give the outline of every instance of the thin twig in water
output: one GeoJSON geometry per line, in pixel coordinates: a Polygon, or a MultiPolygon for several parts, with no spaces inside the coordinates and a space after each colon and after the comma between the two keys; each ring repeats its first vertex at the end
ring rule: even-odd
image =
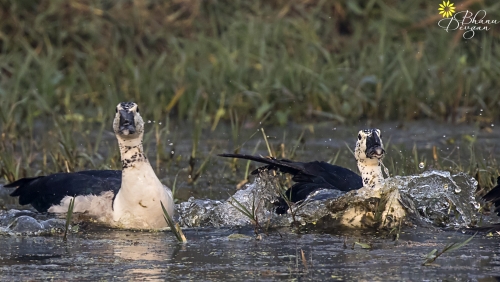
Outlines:
{"type": "Polygon", "coordinates": [[[72,219],[73,210],[74,208],[74,204],[75,198],[73,197],[70,201],[68,208],[67,215],[66,214],[66,219],[65,230],[63,238],[64,241],[67,241],[67,235],[69,227],[69,225],[72,219]]]}
{"type": "Polygon", "coordinates": [[[230,194],[231,201],[228,201],[231,205],[250,220],[250,221],[255,227],[254,231],[257,236],[259,234],[258,229],[265,231],[263,230],[265,230],[260,224],[258,220],[257,211],[259,207],[259,205],[255,206],[255,195],[253,198],[252,205],[252,209],[251,211],[241,203],[232,196],[230,194]]]}
{"type": "Polygon", "coordinates": [[[301,250],[301,257],[302,263],[304,267],[306,272],[308,272],[308,266],[304,251],[301,248],[300,252],[301,250]]]}
{"type": "Polygon", "coordinates": [[[264,128],[261,128],[261,131],[263,135],[268,151],[270,156],[273,157],[274,157],[274,155],[269,144],[267,137],[265,133],[264,128]]]}
{"type": "Polygon", "coordinates": [[[164,218],[167,223],[179,242],[184,243],[188,242],[182,231],[178,223],[175,223],[166,210],[162,202],[160,201],[162,209],[164,214],[164,218]]]}

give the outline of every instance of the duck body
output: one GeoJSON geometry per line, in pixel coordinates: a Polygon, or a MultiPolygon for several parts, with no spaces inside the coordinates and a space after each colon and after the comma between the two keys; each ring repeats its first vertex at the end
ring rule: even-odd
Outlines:
{"type": "Polygon", "coordinates": [[[173,215],[173,199],[171,191],[156,178],[151,176],[156,174],[148,163],[147,165],[140,165],[132,169],[124,170],[122,177],[124,185],[122,185],[113,202],[113,222],[116,227],[121,227],[139,229],[149,229],[149,227],[160,228],[166,227],[167,225],[163,216],[163,211],[161,207],[162,202],[170,215],[173,215]],[[137,194],[137,187],[141,187],[141,193],[137,194]],[[157,190],[156,187],[162,187],[157,190]]]}
{"type": "Polygon", "coordinates": [[[134,228],[139,229],[152,227],[157,228],[162,228],[167,226],[163,216],[163,211],[161,207],[162,202],[170,215],[173,215],[173,197],[171,191],[160,182],[145,155],[143,151],[142,138],[138,139],[124,139],[118,136],[120,150],[122,158],[122,184],[113,202],[113,223],[118,227],[134,228]]]}
{"type": "MultiPolygon", "coordinates": [[[[363,187],[363,182],[361,176],[349,169],[339,166],[330,164],[322,161],[302,162],[297,162],[286,159],[279,159],[240,154],[221,154],[218,156],[245,159],[267,164],[267,165],[256,169],[250,174],[255,175],[264,170],[274,170],[293,175],[292,179],[295,183],[285,192],[285,196],[289,201],[294,203],[302,201],[306,199],[308,195],[319,189],[334,189],[347,192],[353,190],[363,187]]],[[[288,209],[288,205],[284,199],[279,198],[277,204],[276,212],[283,215],[288,209]]]]}
{"type": "Polygon", "coordinates": [[[131,229],[160,229],[167,226],[163,216],[162,202],[170,216],[173,216],[174,204],[171,191],[160,182],[144,153],[142,144],[144,129],[144,123],[135,103],[128,102],[118,104],[113,126],[120,150],[122,166],[122,170],[92,170],[69,173],[57,173],[45,176],[20,179],[4,186],[6,187],[18,187],[10,195],[14,197],[19,196],[19,203],[22,205],[31,204],[38,212],[67,213],[71,199],[75,198],[73,212],[87,214],[96,220],[112,227],[131,229]]]}
{"type": "Polygon", "coordinates": [[[60,204],[63,199],[68,196],[72,197],[92,195],[99,195],[105,192],[117,193],[121,185],[122,172],[118,170],[90,170],[71,173],[57,173],[49,175],[30,178],[23,178],[3,186],[7,188],[19,187],[9,195],[15,197],[19,196],[19,205],[31,205],[39,212],[47,212],[49,208],[60,204]]]}
{"type": "MultiPolygon", "coordinates": [[[[361,130],[356,144],[355,155],[361,174],[361,176],[349,169],[339,166],[320,161],[304,162],[297,162],[285,159],[280,160],[273,158],[239,154],[221,154],[218,156],[237,158],[251,160],[263,163],[267,165],[254,170],[251,174],[257,174],[263,170],[275,170],[293,175],[292,180],[296,182],[285,192],[285,196],[290,201],[295,203],[305,200],[310,194],[319,189],[334,189],[347,192],[353,190],[357,190],[365,186],[373,188],[375,183],[378,185],[383,178],[379,162],[385,153],[382,142],[380,138],[380,130],[377,129],[361,130]]],[[[277,204],[276,213],[281,214],[286,213],[289,207],[286,200],[280,197],[277,204]]]]}
{"type": "Polygon", "coordinates": [[[492,211],[495,213],[500,216],[500,177],[498,177],[497,180],[497,185],[485,195],[483,197],[484,201],[492,203],[495,207],[496,208],[492,211]]]}

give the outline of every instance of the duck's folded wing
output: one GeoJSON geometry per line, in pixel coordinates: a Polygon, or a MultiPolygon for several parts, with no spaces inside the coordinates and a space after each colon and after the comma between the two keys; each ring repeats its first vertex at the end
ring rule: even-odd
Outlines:
{"type": "Polygon", "coordinates": [[[106,191],[112,191],[116,194],[121,185],[121,171],[109,170],[91,170],[72,173],[58,173],[45,176],[30,178],[23,178],[3,186],[7,188],[14,187],[18,187],[10,195],[14,197],[19,196],[19,204],[24,205],[31,204],[38,212],[46,212],[52,205],[59,205],[62,199],[67,196],[75,197],[81,195],[98,195],[106,191]]]}

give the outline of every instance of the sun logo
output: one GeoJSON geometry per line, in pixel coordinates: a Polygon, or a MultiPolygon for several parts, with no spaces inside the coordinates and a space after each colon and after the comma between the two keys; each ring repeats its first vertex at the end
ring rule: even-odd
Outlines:
{"type": "Polygon", "coordinates": [[[443,1],[443,3],[438,5],[441,7],[437,10],[441,11],[438,13],[443,15],[443,18],[451,17],[455,11],[454,3],[450,3],[450,1],[443,1]]]}

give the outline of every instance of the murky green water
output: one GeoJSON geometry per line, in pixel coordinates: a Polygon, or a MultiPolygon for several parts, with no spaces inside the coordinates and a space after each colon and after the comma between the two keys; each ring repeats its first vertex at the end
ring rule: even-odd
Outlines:
{"type": "MultiPolygon", "coordinates": [[[[374,234],[338,232],[298,234],[287,228],[273,231],[268,235],[262,234],[262,240],[255,240],[252,228],[202,229],[185,230],[188,244],[178,244],[169,232],[134,232],[101,228],[90,225],[73,234],[64,243],[61,236],[0,236],[0,280],[97,280],[242,281],[262,281],[285,280],[292,281],[345,280],[386,281],[390,280],[427,281],[443,280],[452,281],[496,281],[495,277],[500,277],[500,237],[479,234],[465,247],[442,256],[432,266],[421,266],[425,255],[435,248],[441,250],[447,243],[465,241],[472,234],[426,229],[406,229],[397,241],[374,234]],[[372,249],[363,249],[358,245],[352,246],[358,240],[372,245],[372,249]],[[230,234],[242,234],[249,237],[231,239],[230,234]]],[[[500,132],[483,132],[472,126],[453,126],[422,122],[407,125],[385,124],[380,126],[385,144],[389,144],[388,155],[393,157],[393,169],[401,169],[405,158],[412,158],[412,147],[416,146],[418,155],[425,165],[424,170],[434,166],[432,149],[435,145],[443,166],[468,165],[471,137],[482,150],[475,153],[485,161],[498,160],[500,132]]],[[[326,123],[312,127],[292,126],[285,128],[265,129],[270,141],[277,147],[283,140],[287,148],[295,146],[297,138],[304,130],[304,140],[298,144],[294,160],[336,160],[337,164],[355,169],[355,163],[347,147],[353,148],[357,131],[366,126],[334,128],[326,123]]],[[[227,160],[212,157],[206,170],[194,186],[186,183],[186,164],[182,163],[160,170],[160,178],[170,178],[179,173],[177,197],[181,202],[192,196],[199,198],[224,199],[235,191],[235,184],[243,178],[244,161],[236,172],[231,169],[227,160]]],[[[205,132],[200,145],[200,156],[204,156],[215,147],[214,153],[231,152],[235,147],[231,140],[229,128],[213,132],[205,132]]],[[[189,156],[191,142],[189,131],[179,130],[173,146],[177,155],[189,156]]],[[[241,152],[250,154],[260,141],[256,154],[266,155],[266,147],[259,132],[243,145],[241,152]]],[[[240,142],[245,141],[256,130],[249,130],[240,137],[240,142]]],[[[0,188],[0,197],[6,200],[8,192],[0,188]]]]}

